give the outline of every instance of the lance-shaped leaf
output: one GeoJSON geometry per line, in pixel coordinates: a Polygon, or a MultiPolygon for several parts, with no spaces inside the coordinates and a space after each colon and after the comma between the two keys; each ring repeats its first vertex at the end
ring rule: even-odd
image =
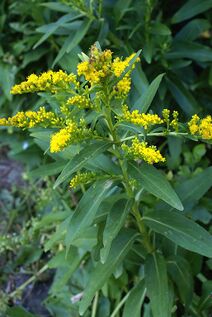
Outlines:
{"type": "Polygon", "coordinates": [[[88,227],[92,224],[98,209],[101,203],[108,194],[110,190],[112,183],[111,181],[105,181],[101,180],[93,184],[84,194],[70,220],[65,240],[66,246],[69,247],[74,240],[88,227]]]}
{"type": "Polygon", "coordinates": [[[131,248],[133,243],[138,235],[138,233],[133,230],[129,229],[123,229],[112,243],[112,246],[106,262],[103,264],[99,262],[96,267],[92,271],[87,285],[85,288],[83,297],[79,309],[80,315],[83,315],[90,304],[97,290],[99,290],[105,283],[112,274],[116,268],[123,260],[131,248]]]}
{"type": "Polygon", "coordinates": [[[116,203],[115,203],[107,218],[105,228],[103,234],[103,243],[104,247],[101,251],[100,254],[101,258],[101,262],[104,263],[106,260],[110,250],[113,239],[115,238],[120,230],[124,224],[125,220],[131,209],[133,201],[131,200],[128,201],[124,200],[120,200],[116,203]]]}
{"type": "Polygon", "coordinates": [[[143,303],[146,293],[146,288],[144,280],[141,280],[138,284],[133,287],[133,288],[130,292],[124,307],[123,316],[124,317],[132,317],[132,311],[133,313],[133,317],[140,317],[141,315],[141,307],[143,303]]]}
{"type": "Polygon", "coordinates": [[[161,172],[154,167],[150,165],[143,162],[142,162],[141,166],[137,167],[136,165],[131,163],[130,166],[129,170],[129,174],[139,182],[143,188],[155,196],[159,198],[178,210],[183,210],[183,206],[179,198],[176,193],[173,189],[168,181],[161,172]]]}
{"type": "Polygon", "coordinates": [[[203,228],[193,221],[187,218],[178,212],[161,210],[162,211],[154,211],[149,213],[143,217],[145,224],[149,226],[153,230],[165,236],[181,247],[208,257],[212,257],[212,236],[203,228]]]}
{"type": "Polygon", "coordinates": [[[141,112],[146,113],[149,108],[154,98],[159,87],[161,81],[164,75],[165,74],[160,74],[153,80],[147,89],[136,102],[134,106],[133,107],[134,110],[135,108],[141,110],[141,112]]]}
{"type": "Polygon", "coordinates": [[[71,176],[70,175],[79,170],[90,160],[97,156],[99,154],[105,151],[105,150],[111,146],[111,144],[107,142],[94,142],[89,145],[88,145],[84,148],[76,155],[70,160],[61,173],[57,179],[54,185],[54,189],[67,179],[71,176]]]}
{"type": "Polygon", "coordinates": [[[165,260],[162,255],[156,253],[148,255],[145,264],[145,279],[147,290],[147,295],[150,300],[151,310],[152,308],[153,317],[171,317],[170,306],[170,302],[168,286],[168,281],[166,264],[165,260]]]}
{"type": "Polygon", "coordinates": [[[192,300],[193,294],[193,280],[190,266],[186,259],[183,258],[179,256],[171,256],[168,258],[167,265],[168,273],[169,273],[172,279],[175,283],[177,286],[179,294],[181,298],[181,299],[187,307],[189,306],[192,300]]]}

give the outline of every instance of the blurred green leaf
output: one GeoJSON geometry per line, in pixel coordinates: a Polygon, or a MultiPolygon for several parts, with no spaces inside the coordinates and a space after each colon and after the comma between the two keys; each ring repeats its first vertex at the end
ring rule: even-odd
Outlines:
{"type": "Polygon", "coordinates": [[[171,34],[171,30],[166,25],[159,22],[153,22],[151,28],[151,32],[152,34],[166,36],[171,34]]]}
{"type": "Polygon", "coordinates": [[[211,0],[200,0],[202,1],[196,0],[189,0],[176,12],[172,18],[172,23],[178,23],[193,17],[211,8],[212,8],[212,4],[211,0]]]}
{"type": "Polygon", "coordinates": [[[59,60],[63,57],[65,53],[70,53],[72,49],[74,49],[80,42],[88,31],[89,28],[92,22],[92,20],[85,20],[79,28],[75,34],[72,33],[65,41],[58,54],[55,59],[53,63],[53,67],[57,64],[59,60]]]}
{"type": "Polygon", "coordinates": [[[184,85],[182,81],[180,81],[177,77],[172,74],[168,74],[167,78],[166,78],[169,90],[178,104],[179,106],[187,115],[192,116],[193,114],[198,112],[200,108],[197,102],[190,92],[189,91],[184,85]]]}
{"type": "Polygon", "coordinates": [[[209,29],[210,29],[210,24],[208,20],[204,19],[195,19],[190,21],[176,34],[175,39],[183,41],[192,41],[196,39],[201,33],[209,29]]]}
{"type": "Polygon", "coordinates": [[[185,181],[180,183],[176,188],[176,190],[179,196],[183,202],[189,202],[197,201],[211,188],[212,184],[212,167],[208,167],[200,173],[194,176],[190,179],[185,180],[185,181]]]}
{"type": "Polygon", "coordinates": [[[15,307],[8,307],[6,312],[8,317],[38,317],[38,316],[28,312],[22,307],[21,306],[17,306],[15,307]]]}

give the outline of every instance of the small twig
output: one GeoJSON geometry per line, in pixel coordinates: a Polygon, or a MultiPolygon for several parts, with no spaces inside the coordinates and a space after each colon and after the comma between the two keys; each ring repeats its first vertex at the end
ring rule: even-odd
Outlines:
{"type": "Polygon", "coordinates": [[[10,294],[9,295],[10,297],[14,297],[16,294],[25,289],[25,287],[37,279],[42,273],[48,269],[48,265],[44,265],[36,274],[32,276],[26,281],[21,285],[14,291],[10,294]]]}

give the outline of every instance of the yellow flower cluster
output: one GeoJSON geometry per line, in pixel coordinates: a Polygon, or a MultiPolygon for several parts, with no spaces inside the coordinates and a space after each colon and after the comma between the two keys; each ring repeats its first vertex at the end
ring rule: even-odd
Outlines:
{"type": "Polygon", "coordinates": [[[92,172],[86,172],[84,173],[79,173],[73,177],[70,183],[70,188],[75,188],[79,185],[81,184],[85,184],[94,180],[96,176],[96,173],[92,172]]]}
{"type": "Polygon", "coordinates": [[[172,126],[175,131],[178,131],[179,122],[178,119],[179,115],[178,111],[173,111],[173,115],[171,116],[173,116],[173,120],[171,121],[170,126],[172,126]]]}
{"type": "Polygon", "coordinates": [[[158,115],[154,114],[146,114],[142,113],[142,114],[137,110],[130,112],[127,106],[125,104],[122,108],[123,113],[122,120],[127,121],[131,123],[143,126],[145,130],[146,129],[152,125],[159,124],[163,123],[163,121],[158,115]]]}
{"type": "Polygon", "coordinates": [[[122,149],[128,154],[134,158],[137,159],[141,159],[145,161],[149,164],[160,163],[158,162],[163,162],[166,160],[165,159],[161,154],[159,150],[154,146],[148,146],[147,142],[140,142],[137,137],[135,137],[132,142],[131,148],[125,144],[122,145],[122,149]]]}
{"type": "Polygon", "coordinates": [[[70,122],[67,127],[64,128],[60,130],[56,133],[51,136],[50,145],[50,152],[55,153],[53,152],[58,152],[64,149],[73,138],[73,136],[77,130],[77,124],[73,122],[70,122]]]}
{"type": "Polygon", "coordinates": [[[131,78],[127,75],[123,77],[123,79],[118,82],[114,90],[117,94],[118,96],[122,97],[127,96],[131,88],[131,78]]]}
{"type": "Polygon", "coordinates": [[[91,129],[87,128],[86,125],[85,121],[81,118],[79,125],[75,122],[71,120],[66,121],[66,126],[51,136],[50,143],[50,152],[54,153],[62,150],[69,145],[75,143],[79,142],[86,139],[86,138],[93,137],[94,133],[92,133],[91,129]]]}
{"type": "MultiPolygon", "coordinates": [[[[119,57],[115,58],[112,64],[112,71],[117,78],[120,77],[124,70],[128,67],[130,62],[135,55],[135,53],[132,54],[128,57],[123,60],[122,61],[119,57]]],[[[136,62],[137,62],[141,59],[137,58],[136,62]]],[[[132,70],[135,66],[135,63],[132,67],[132,70]]]]}
{"type": "Polygon", "coordinates": [[[97,47],[93,46],[91,49],[91,52],[90,57],[88,61],[84,61],[78,64],[77,71],[77,72],[79,76],[83,75],[87,81],[89,81],[91,85],[94,85],[99,83],[99,82],[110,74],[111,63],[112,59],[112,52],[109,50],[102,51],[104,52],[99,51],[97,47]]]}
{"type": "Polygon", "coordinates": [[[191,120],[188,122],[188,126],[191,134],[193,135],[197,135],[204,139],[211,140],[212,140],[212,118],[210,115],[202,119],[201,120],[197,114],[196,114],[194,115],[193,115],[191,120]]]}
{"type": "Polygon", "coordinates": [[[40,125],[46,127],[53,126],[57,126],[61,125],[62,121],[56,114],[50,111],[46,111],[45,107],[41,107],[38,111],[33,111],[19,112],[15,115],[14,116],[7,119],[4,118],[0,119],[0,125],[7,126],[12,126],[20,128],[32,128],[40,125]]]}
{"type": "MultiPolygon", "coordinates": [[[[136,54],[132,54],[128,57],[123,60],[119,58],[112,59],[112,53],[109,49],[102,52],[96,47],[94,45],[91,50],[90,58],[86,61],[84,61],[78,65],[78,75],[84,75],[85,79],[92,85],[99,84],[103,80],[109,76],[114,76],[118,78],[120,77],[124,70],[128,67],[130,62],[135,55],[136,54]]],[[[139,58],[137,58],[131,69],[127,73],[117,84],[114,88],[113,94],[117,97],[126,97],[130,90],[131,86],[131,81],[130,74],[132,70],[135,66],[135,63],[139,61],[139,58]]]]}
{"type": "Polygon", "coordinates": [[[87,96],[77,95],[74,96],[69,98],[67,102],[67,105],[74,105],[81,109],[92,108],[93,108],[93,105],[90,100],[87,96]]]}
{"type": "Polygon", "coordinates": [[[50,71],[45,72],[38,76],[34,74],[32,74],[28,77],[26,81],[24,81],[19,84],[12,87],[11,92],[13,94],[20,94],[32,92],[43,91],[49,91],[53,93],[54,93],[59,89],[64,89],[68,87],[69,87],[70,83],[72,83],[77,86],[78,86],[77,80],[76,79],[76,75],[72,74],[68,74],[61,70],[54,72],[52,70],[48,70],[50,71]]]}
{"type": "Polygon", "coordinates": [[[170,110],[165,108],[164,110],[163,108],[162,115],[164,119],[164,123],[165,121],[168,125],[170,121],[170,110]]]}

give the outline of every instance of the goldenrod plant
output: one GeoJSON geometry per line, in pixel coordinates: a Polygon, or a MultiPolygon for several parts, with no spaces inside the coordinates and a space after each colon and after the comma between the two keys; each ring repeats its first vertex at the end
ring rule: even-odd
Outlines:
{"type": "MultiPolygon", "coordinates": [[[[56,230],[51,232],[45,240],[44,245],[45,252],[51,251],[54,256],[38,273],[63,264],[67,268],[69,263],[69,271],[60,271],[61,282],[57,280],[50,290],[50,296],[58,296],[61,290],[70,299],[69,289],[65,285],[76,270],[83,266],[90,271],[81,293],[73,295],[72,307],[79,309],[79,314],[83,316],[125,316],[141,316],[147,316],[146,304],[150,301],[151,313],[153,317],[174,317],[182,305],[189,316],[197,316],[194,312],[201,312],[201,304],[193,294],[191,263],[183,254],[201,255],[207,257],[212,257],[211,236],[204,228],[188,217],[184,209],[187,199],[192,199],[192,194],[179,186],[175,190],[169,181],[170,175],[166,174],[167,155],[163,142],[171,137],[184,142],[188,140],[199,141],[209,145],[212,138],[212,119],[210,115],[201,118],[196,114],[186,122],[182,122],[180,113],[165,108],[159,113],[152,113],[150,106],[156,90],[138,105],[130,105],[128,97],[131,87],[131,76],[136,65],[141,63],[140,51],[127,57],[115,57],[112,51],[108,49],[102,51],[99,44],[95,43],[91,48],[88,56],[82,52],[79,56],[81,60],[77,67],[77,75],[59,70],[30,75],[27,80],[12,87],[11,94],[37,93],[48,97],[49,103],[36,110],[21,111],[10,117],[0,119],[0,126],[29,129],[35,138],[49,138],[48,145],[44,150],[56,160],[57,166],[53,173],[60,173],[54,185],[56,190],[63,182],[66,190],[76,194],[79,200],[74,210],[68,208],[57,220],[56,230]],[[109,311],[102,314],[98,311],[99,303],[111,297],[113,304],[107,306],[109,311]],[[119,290],[111,292],[114,279],[118,280],[117,286],[119,290]]],[[[212,169],[207,167],[207,177],[212,176],[212,169]]],[[[194,185],[194,192],[198,198],[199,192],[194,185]]],[[[11,296],[18,295],[16,291],[11,296]]],[[[158,85],[162,78],[158,78],[158,85]]]]}

